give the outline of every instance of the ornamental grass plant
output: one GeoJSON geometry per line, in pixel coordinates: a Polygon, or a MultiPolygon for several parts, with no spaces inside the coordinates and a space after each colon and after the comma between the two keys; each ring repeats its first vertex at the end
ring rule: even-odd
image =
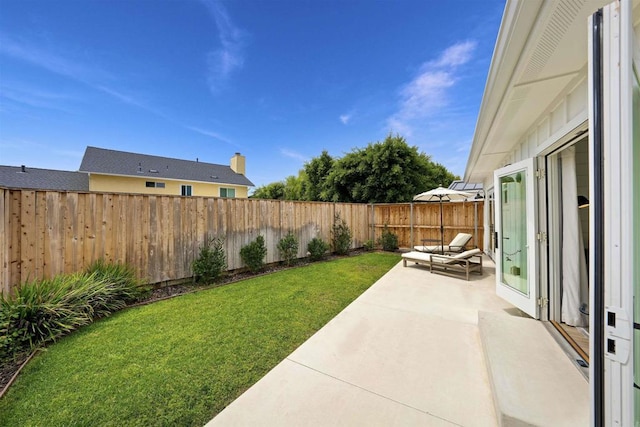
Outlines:
{"type": "Polygon", "coordinates": [[[59,338],[82,326],[89,324],[95,319],[106,316],[125,307],[129,303],[138,299],[144,291],[140,286],[132,269],[124,264],[108,264],[100,261],[93,264],[86,272],[57,276],[51,279],[37,280],[24,283],[10,296],[0,295],[0,362],[59,338]]]}

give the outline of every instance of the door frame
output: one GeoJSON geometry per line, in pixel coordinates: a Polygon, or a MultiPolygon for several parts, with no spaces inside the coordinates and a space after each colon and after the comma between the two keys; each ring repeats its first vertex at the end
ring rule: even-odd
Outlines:
{"type": "Polygon", "coordinates": [[[595,337],[590,342],[594,363],[590,364],[592,425],[634,425],[634,381],[633,361],[635,357],[632,335],[633,325],[633,293],[634,269],[637,262],[634,244],[634,209],[634,173],[633,112],[634,62],[639,60],[638,48],[633,26],[633,2],[638,8],[639,0],[614,2],[599,10],[589,18],[590,27],[588,72],[589,120],[594,126],[590,136],[590,158],[592,169],[590,192],[590,231],[592,243],[590,247],[590,280],[592,284],[590,299],[590,329],[595,337]]]}

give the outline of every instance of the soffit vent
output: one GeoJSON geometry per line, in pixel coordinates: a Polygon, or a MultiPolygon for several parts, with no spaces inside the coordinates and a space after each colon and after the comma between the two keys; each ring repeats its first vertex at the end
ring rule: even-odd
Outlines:
{"type": "Polygon", "coordinates": [[[585,3],[585,0],[563,0],[556,3],[555,9],[551,12],[551,19],[546,27],[528,64],[523,77],[522,81],[531,81],[536,79],[547,63],[549,59],[554,53],[557,47],[568,28],[572,25],[578,14],[585,3]]]}

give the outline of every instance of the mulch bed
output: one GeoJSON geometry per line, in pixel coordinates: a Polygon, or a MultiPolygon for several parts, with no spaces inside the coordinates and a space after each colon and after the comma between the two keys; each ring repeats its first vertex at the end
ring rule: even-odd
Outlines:
{"type": "MultiPolygon", "coordinates": [[[[181,295],[233,283],[257,276],[269,274],[289,268],[304,266],[312,263],[307,259],[298,259],[294,265],[290,267],[283,264],[276,263],[267,265],[260,273],[254,273],[244,270],[240,270],[229,273],[225,275],[217,282],[213,285],[183,284],[155,288],[142,300],[127,307],[128,308],[149,304],[154,302],[171,298],[181,295]]],[[[0,366],[0,398],[2,397],[27,360],[31,357],[32,353],[20,353],[11,361],[0,366]]],[[[348,256],[361,255],[365,251],[359,250],[350,252],[348,256]]],[[[323,260],[327,261],[340,258],[341,256],[329,255],[323,260]]]]}

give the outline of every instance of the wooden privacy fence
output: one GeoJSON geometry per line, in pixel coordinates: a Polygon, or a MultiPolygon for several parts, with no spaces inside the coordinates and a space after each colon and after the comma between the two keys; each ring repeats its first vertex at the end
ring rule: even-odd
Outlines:
{"type": "MultiPolygon", "coordinates": [[[[398,235],[400,247],[410,248],[416,245],[437,245],[440,240],[440,207],[438,202],[420,203],[380,204],[372,205],[372,213],[371,226],[377,240],[381,234],[386,224],[390,231],[398,235]]],[[[446,245],[460,232],[472,234],[473,237],[468,246],[483,249],[483,217],[484,205],[483,201],[474,201],[470,202],[446,202],[442,204],[444,229],[444,241],[446,245]]]]}
{"type": "Polygon", "coordinates": [[[192,197],[90,193],[15,190],[0,189],[2,196],[0,200],[0,252],[2,293],[25,281],[80,271],[97,259],[125,262],[133,266],[141,278],[150,283],[159,283],[191,277],[191,263],[197,257],[200,247],[208,237],[219,236],[224,237],[229,269],[241,268],[240,248],[253,240],[260,234],[264,236],[268,252],[265,262],[270,263],[280,260],[276,243],[291,230],[299,240],[298,258],[306,256],[308,242],[315,236],[329,242],[334,215],[339,213],[353,232],[352,248],[360,247],[368,238],[368,205],[192,197]]]}
{"type": "MultiPolygon", "coordinates": [[[[242,267],[239,250],[262,234],[268,248],[266,263],[280,261],[276,243],[291,230],[297,237],[299,242],[298,258],[306,256],[308,242],[316,236],[330,242],[334,215],[339,214],[347,223],[353,234],[352,248],[362,247],[367,240],[378,238],[385,223],[399,238],[401,247],[410,247],[421,239],[439,237],[439,213],[437,204],[402,204],[380,205],[168,196],[17,190],[0,188],[0,286],[4,294],[25,281],[80,271],[97,259],[113,262],[126,262],[135,268],[140,278],[150,283],[164,283],[191,277],[191,263],[197,256],[201,245],[210,237],[223,236],[230,270],[242,267]]],[[[474,232],[474,203],[445,204],[445,240],[450,240],[457,231],[474,232]]],[[[483,240],[479,227],[475,245],[483,240]]],[[[478,207],[478,224],[482,224],[481,209],[478,207]]]]}

